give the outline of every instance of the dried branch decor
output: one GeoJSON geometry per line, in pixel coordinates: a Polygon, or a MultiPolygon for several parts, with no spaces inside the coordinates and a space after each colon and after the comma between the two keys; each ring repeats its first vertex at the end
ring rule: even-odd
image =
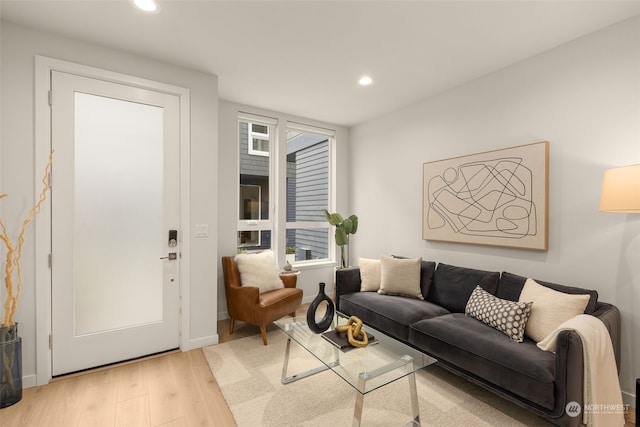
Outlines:
{"type": "MultiPolygon", "coordinates": [[[[43,188],[36,203],[31,209],[28,215],[24,220],[18,236],[16,245],[11,241],[5,224],[0,218],[0,239],[6,247],[5,271],[5,286],[7,294],[4,306],[4,315],[0,320],[0,409],[17,403],[22,397],[22,350],[21,339],[18,334],[15,316],[22,291],[23,278],[20,261],[25,240],[24,236],[28,226],[39,212],[43,203],[46,199],[47,192],[50,188],[49,177],[51,169],[53,152],[50,152],[44,176],[42,180],[43,188]],[[14,275],[17,275],[17,284],[14,286],[14,275]]],[[[7,194],[0,194],[0,199],[6,198],[7,194]]]]}
{"type": "MultiPolygon", "coordinates": [[[[9,236],[4,222],[0,219],[0,239],[5,245],[7,250],[5,264],[5,287],[7,291],[7,296],[4,305],[4,314],[2,322],[0,326],[7,327],[15,325],[15,315],[22,290],[23,277],[20,263],[22,254],[22,250],[24,243],[24,237],[27,227],[34,219],[46,198],[47,192],[50,189],[49,176],[51,170],[53,153],[52,151],[49,156],[42,181],[43,187],[37,202],[32,208],[23,222],[18,238],[16,247],[12,242],[9,236]],[[14,272],[17,276],[17,283],[14,287],[14,272]]],[[[7,194],[0,194],[0,199],[7,197],[7,194]]],[[[1,343],[3,337],[0,337],[1,343]]]]}

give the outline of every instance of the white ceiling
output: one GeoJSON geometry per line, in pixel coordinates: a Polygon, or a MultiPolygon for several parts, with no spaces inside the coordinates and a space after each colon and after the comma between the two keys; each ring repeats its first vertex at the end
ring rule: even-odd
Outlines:
{"type": "Polygon", "coordinates": [[[0,0],[2,19],[54,32],[218,75],[220,98],[227,100],[347,126],[363,122],[426,98],[640,13],[640,1],[521,0],[373,1],[277,1],[159,0],[161,11],[155,14],[145,14],[134,9],[129,0],[80,0],[70,1],[0,0]],[[358,87],[357,78],[368,73],[375,81],[370,87],[358,87]]]}

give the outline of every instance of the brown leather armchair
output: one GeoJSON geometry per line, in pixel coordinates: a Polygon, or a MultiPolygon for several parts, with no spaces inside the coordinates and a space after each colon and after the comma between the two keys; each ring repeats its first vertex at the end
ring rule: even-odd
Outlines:
{"type": "Polygon", "coordinates": [[[263,344],[267,346],[266,325],[288,314],[295,317],[295,310],[301,305],[303,291],[296,288],[298,277],[294,274],[284,274],[280,276],[285,287],[260,294],[258,288],[249,286],[243,287],[241,283],[241,278],[233,256],[223,256],[222,261],[223,273],[228,311],[230,318],[230,326],[229,333],[233,334],[234,321],[238,320],[260,326],[263,344]]]}

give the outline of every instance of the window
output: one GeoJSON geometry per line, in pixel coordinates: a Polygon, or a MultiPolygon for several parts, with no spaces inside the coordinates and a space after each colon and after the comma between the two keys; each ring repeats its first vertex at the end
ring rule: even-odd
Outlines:
{"type": "Polygon", "coordinates": [[[268,125],[251,123],[248,123],[248,136],[250,143],[248,146],[248,154],[267,157],[269,156],[269,143],[270,145],[269,129],[268,125]]]}
{"type": "Polygon", "coordinates": [[[329,250],[331,231],[322,210],[331,208],[331,154],[334,141],[334,132],[289,122],[286,128],[279,127],[277,120],[241,113],[239,121],[239,142],[240,166],[238,208],[238,251],[256,251],[271,248],[281,256],[285,255],[290,262],[310,264],[329,260],[333,252],[329,250]]]}
{"type": "Polygon", "coordinates": [[[256,251],[272,248],[272,238],[273,224],[270,215],[272,210],[271,184],[272,180],[273,160],[269,155],[270,149],[273,144],[272,138],[275,121],[256,122],[257,118],[250,121],[241,118],[239,122],[239,145],[240,163],[238,209],[238,236],[237,241],[238,251],[256,251]]]}
{"type": "Polygon", "coordinates": [[[326,134],[313,133],[289,123],[287,131],[286,157],[287,161],[286,186],[287,209],[286,214],[286,244],[290,251],[295,253],[295,262],[303,262],[317,260],[326,260],[330,258],[329,249],[330,231],[322,209],[329,209],[330,203],[330,148],[334,137],[326,134]]]}

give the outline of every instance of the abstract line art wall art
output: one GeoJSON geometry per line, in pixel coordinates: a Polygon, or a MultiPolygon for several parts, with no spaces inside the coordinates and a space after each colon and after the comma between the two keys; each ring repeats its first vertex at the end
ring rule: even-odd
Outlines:
{"type": "Polygon", "coordinates": [[[548,250],[548,141],[448,159],[423,163],[423,239],[430,240],[541,250],[548,250]]]}

